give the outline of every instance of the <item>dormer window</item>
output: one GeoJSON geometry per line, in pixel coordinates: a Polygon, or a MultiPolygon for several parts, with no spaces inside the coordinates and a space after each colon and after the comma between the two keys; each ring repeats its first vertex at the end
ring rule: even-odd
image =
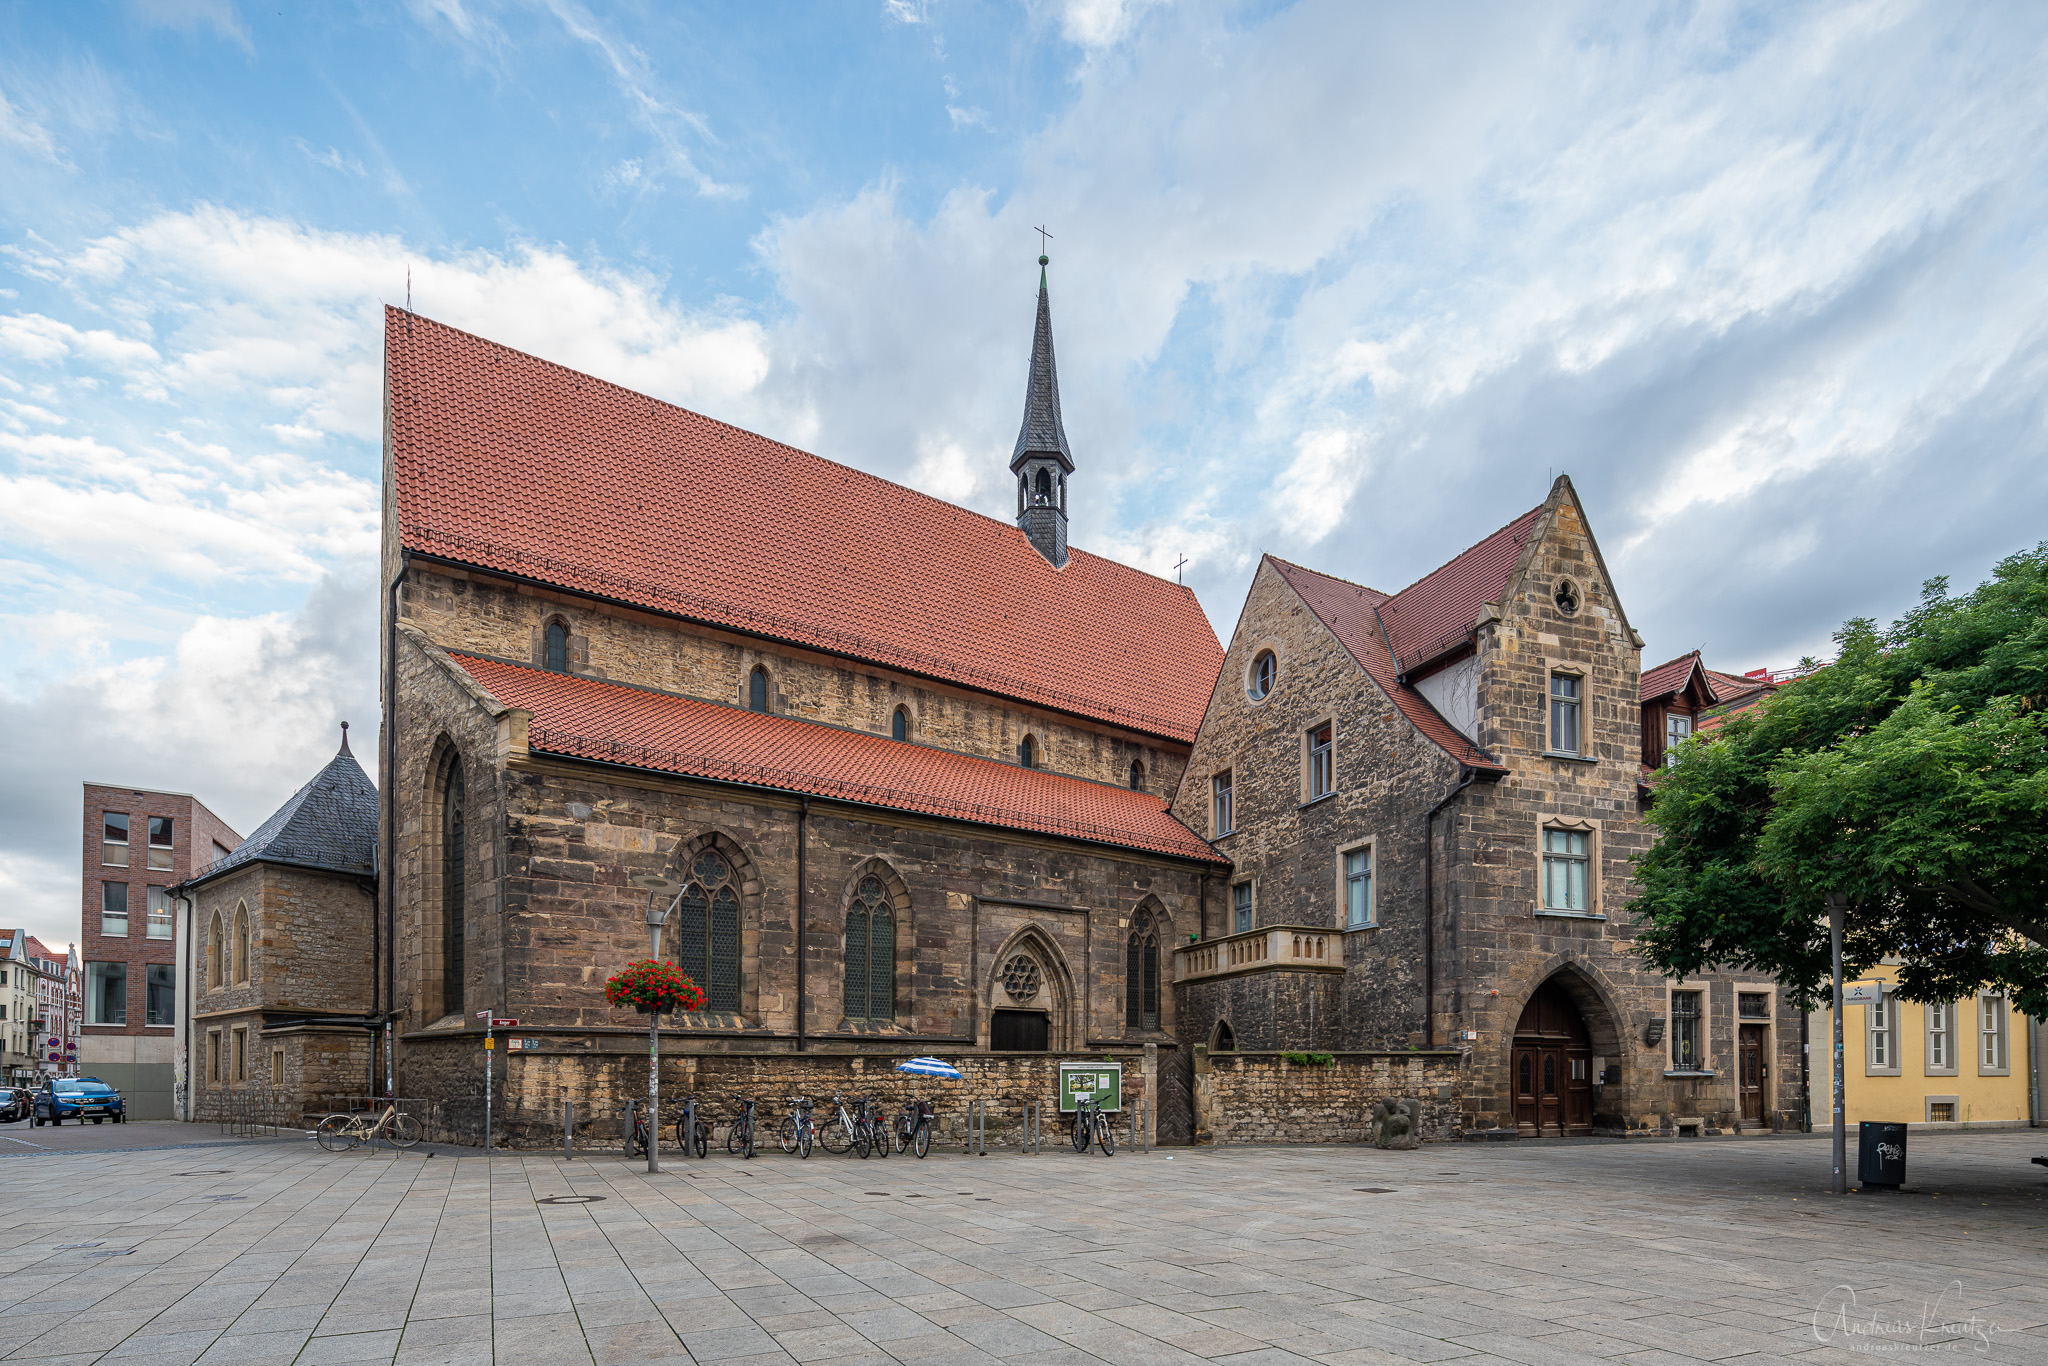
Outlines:
{"type": "Polygon", "coordinates": [[[1676,763],[1676,747],[1693,735],[1693,719],[1688,715],[1677,713],[1669,713],[1666,718],[1666,739],[1664,761],[1667,767],[1676,763]]]}

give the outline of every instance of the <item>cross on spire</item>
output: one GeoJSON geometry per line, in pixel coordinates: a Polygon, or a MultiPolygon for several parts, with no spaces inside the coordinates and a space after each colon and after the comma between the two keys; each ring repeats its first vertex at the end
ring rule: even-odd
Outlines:
{"type": "Polygon", "coordinates": [[[1179,556],[1176,565],[1176,582],[1181,583],[1181,572],[1188,561],[1183,554],[1179,556]]]}
{"type": "MultiPolygon", "coordinates": [[[[1042,225],[1032,229],[1041,233],[1041,257],[1044,258],[1047,253],[1047,243],[1051,235],[1042,225]]],[[[1045,263],[1042,258],[1041,264],[1045,263]]]]}

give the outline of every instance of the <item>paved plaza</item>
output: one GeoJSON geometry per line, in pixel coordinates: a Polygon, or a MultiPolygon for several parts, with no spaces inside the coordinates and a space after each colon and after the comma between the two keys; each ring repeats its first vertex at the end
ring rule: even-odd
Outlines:
{"type": "Polygon", "coordinates": [[[8,1157],[1,1347],[7,1359],[48,1363],[597,1363],[676,1362],[1283,1363],[1816,1361],[1890,1357],[2048,1362],[2048,1170],[2029,1164],[2048,1136],[2023,1132],[1913,1137],[1908,1191],[1827,1197],[1824,1138],[1434,1146],[1406,1154],[1354,1148],[1206,1149],[1145,1154],[848,1158],[671,1159],[658,1177],[613,1155],[326,1154],[302,1140],[160,1147],[213,1137],[210,1128],[137,1125],[65,1131],[66,1150],[8,1157]]]}

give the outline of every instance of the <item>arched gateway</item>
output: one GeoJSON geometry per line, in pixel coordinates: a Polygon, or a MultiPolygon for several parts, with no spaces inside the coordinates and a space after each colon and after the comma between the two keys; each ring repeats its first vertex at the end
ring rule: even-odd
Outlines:
{"type": "Polygon", "coordinates": [[[1523,1010],[1514,1035],[1511,1060],[1515,1123],[1525,1135],[1548,1137],[1592,1134],[1593,1107],[1591,1039],[1584,1018],[1555,978],[1539,987],[1523,1010]]]}

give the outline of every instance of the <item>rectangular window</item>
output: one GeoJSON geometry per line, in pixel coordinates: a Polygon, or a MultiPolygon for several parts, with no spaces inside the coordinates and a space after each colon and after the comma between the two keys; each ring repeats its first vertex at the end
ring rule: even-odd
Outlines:
{"type": "Polygon", "coordinates": [[[247,1081],[247,1030],[239,1028],[233,1031],[232,1054],[232,1079],[236,1084],[247,1081]]]}
{"type": "Polygon", "coordinates": [[[1980,1073],[2005,1074],[2009,1069],[2006,1028],[2007,1022],[2007,1005],[2003,995],[1986,994],[1979,997],[1980,1073]]]}
{"type": "Polygon", "coordinates": [[[127,965],[119,962],[96,962],[88,964],[87,1004],[89,1024],[125,1026],[127,1010],[127,965]]]}
{"type": "Polygon", "coordinates": [[[1705,1071],[1705,1058],[1701,1008],[1701,993],[1696,991],[1673,991],[1671,998],[1671,1056],[1673,1071],[1705,1071]]]}
{"type": "Polygon", "coordinates": [[[1547,910],[1586,912],[1590,911],[1589,892],[1590,836],[1588,832],[1546,829],[1543,833],[1543,907],[1547,910]]]}
{"type": "Polygon", "coordinates": [[[155,940],[170,940],[173,936],[172,900],[168,888],[150,886],[146,893],[146,937],[155,940]]]}
{"type": "Polygon", "coordinates": [[[1895,1003],[1889,999],[1866,1005],[1867,1048],[1866,1057],[1866,1072],[1892,1071],[1897,1068],[1894,1028],[1895,1003]]]}
{"type": "Polygon", "coordinates": [[[1928,1122],[1952,1123],[1955,1119],[1956,1101],[1937,1101],[1929,1100],[1928,1105],[1928,1122]]]}
{"type": "Polygon", "coordinates": [[[147,1026],[171,1026],[174,1022],[174,966],[165,964],[152,964],[145,967],[145,1021],[147,1026]]]}
{"type": "Polygon", "coordinates": [[[1738,1014],[1742,1019],[1764,1020],[1770,1017],[1769,998],[1768,993],[1754,992],[1738,992],[1738,1014]]]}
{"type": "Polygon", "coordinates": [[[285,1051],[281,1048],[274,1048],[271,1057],[271,1081],[273,1086],[280,1086],[284,1085],[285,1063],[285,1051]]]}
{"type": "Polygon", "coordinates": [[[1374,925],[1373,849],[1368,847],[1346,851],[1344,855],[1346,918],[1347,928],[1359,928],[1374,925]]]}
{"type": "Polygon", "coordinates": [[[1954,1007],[1952,1003],[1926,1005],[1926,1072],[1931,1075],[1954,1074],[1956,1070],[1954,1031],[1954,1007]]]}
{"type": "Polygon", "coordinates": [[[1333,727],[1327,723],[1311,731],[1307,736],[1308,754],[1308,798],[1312,801],[1329,794],[1333,789],[1332,736],[1333,727]]]}
{"type": "Polygon", "coordinates": [[[109,937],[126,937],[128,933],[128,885],[124,883],[103,882],[101,935],[109,937]]]}
{"type": "Polygon", "coordinates": [[[1234,829],[1234,812],[1232,774],[1228,771],[1215,775],[1212,779],[1213,807],[1212,816],[1214,835],[1219,837],[1232,833],[1234,829]]]}
{"type": "Polygon", "coordinates": [[[126,813],[104,812],[103,817],[103,865],[114,867],[129,867],[129,817],[126,813]]]}
{"type": "Polygon", "coordinates": [[[1550,747],[1553,752],[1572,755],[1581,754],[1581,679],[1573,675],[1559,673],[1551,675],[1551,695],[1550,706],[1551,732],[1550,747]]]}
{"type": "Polygon", "coordinates": [[[221,1080],[221,1033],[216,1030],[208,1033],[208,1080],[217,1083],[221,1080]]]}
{"type": "Polygon", "coordinates": [[[1236,884],[1232,888],[1234,920],[1234,932],[1240,933],[1248,932],[1254,928],[1253,901],[1253,886],[1249,881],[1236,884]]]}
{"type": "Polygon", "coordinates": [[[1680,744],[1691,737],[1693,730],[1693,722],[1691,716],[1675,714],[1668,714],[1666,719],[1665,762],[1667,766],[1677,761],[1675,751],[1680,744]]]}
{"type": "Polygon", "coordinates": [[[168,871],[173,867],[173,818],[153,816],[148,818],[148,868],[168,871]]]}

